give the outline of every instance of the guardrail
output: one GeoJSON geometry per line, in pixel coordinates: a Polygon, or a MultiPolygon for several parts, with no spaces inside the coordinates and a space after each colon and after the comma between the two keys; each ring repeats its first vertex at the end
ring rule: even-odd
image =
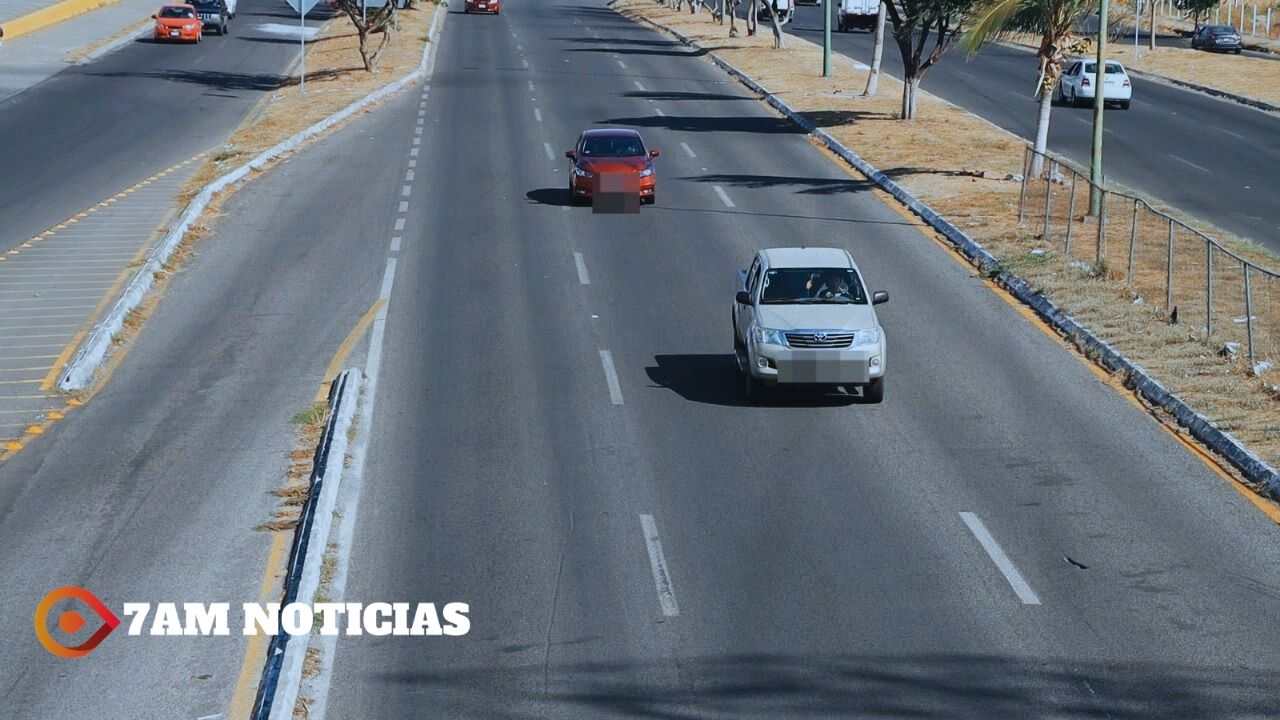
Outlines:
{"type": "Polygon", "coordinates": [[[1244,346],[1254,375],[1274,365],[1280,357],[1280,272],[1260,265],[1136,196],[1094,185],[1085,173],[1061,158],[1036,152],[1031,146],[1025,148],[1018,211],[1019,224],[1040,225],[1040,239],[1057,244],[1068,260],[1089,262],[1094,275],[1123,278],[1136,302],[1160,301],[1170,322],[1191,325],[1204,340],[1220,340],[1229,355],[1244,346]],[[1096,213],[1091,198],[1099,195],[1096,213]]]}

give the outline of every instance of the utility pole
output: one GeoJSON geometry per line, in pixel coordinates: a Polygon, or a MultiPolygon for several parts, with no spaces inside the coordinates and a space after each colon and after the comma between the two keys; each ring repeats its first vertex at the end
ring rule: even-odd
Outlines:
{"type": "Polygon", "coordinates": [[[822,4],[824,16],[823,21],[823,65],[822,74],[823,78],[830,77],[831,73],[831,0],[823,0],[822,4]]]}
{"type": "Polygon", "coordinates": [[[1098,36],[1094,82],[1095,96],[1093,114],[1090,178],[1091,183],[1090,202],[1091,214],[1096,215],[1100,214],[1102,197],[1101,192],[1103,181],[1103,126],[1105,98],[1105,71],[1109,0],[1100,0],[1098,36]]]}

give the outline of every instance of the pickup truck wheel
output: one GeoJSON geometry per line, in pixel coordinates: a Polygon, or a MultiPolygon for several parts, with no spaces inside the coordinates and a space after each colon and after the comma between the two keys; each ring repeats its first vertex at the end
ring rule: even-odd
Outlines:
{"type": "Polygon", "coordinates": [[[872,379],[869,383],[862,386],[862,398],[864,403],[873,404],[878,404],[883,401],[884,391],[884,377],[872,379]]]}

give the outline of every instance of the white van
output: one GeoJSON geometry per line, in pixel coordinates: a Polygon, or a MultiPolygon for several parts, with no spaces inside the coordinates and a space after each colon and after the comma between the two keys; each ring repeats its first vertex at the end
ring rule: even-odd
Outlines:
{"type": "Polygon", "coordinates": [[[839,32],[848,32],[856,28],[863,29],[869,31],[874,31],[880,4],[880,0],[840,0],[837,18],[837,28],[839,32]]]}

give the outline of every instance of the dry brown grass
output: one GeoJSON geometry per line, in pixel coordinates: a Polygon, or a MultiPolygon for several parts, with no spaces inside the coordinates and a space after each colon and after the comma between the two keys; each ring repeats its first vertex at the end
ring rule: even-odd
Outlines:
{"type": "MultiPolygon", "coordinates": [[[[1096,262],[1097,225],[1083,217],[1088,192],[1077,193],[1071,253],[1065,250],[1068,186],[1055,185],[1049,237],[1043,237],[1044,181],[1029,183],[1027,225],[1017,223],[1020,182],[1002,180],[1008,174],[1021,172],[1025,142],[978,117],[926,94],[920,101],[919,120],[899,122],[901,84],[883,76],[878,98],[859,98],[867,74],[839,61],[830,79],[820,78],[821,48],[791,35],[786,50],[772,50],[769,34],[728,39],[727,26],[715,25],[707,14],[678,14],[650,0],[617,0],[613,7],[669,26],[713,51],[775,93],[992,251],[1004,266],[1016,272],[1091,329],[1149,370],[1199,410],[1222,424],[1269,462],[1280,461],[1280,391],[1270,390],[1280,370],[1253,378],[1244,359],[1228,360],[1215,354],[1224,341],[1240,339],[1244,326],[1231,321],[1244,315],[1231,271],[1219,272],[1215,287],[1214,340],[1203,340],[1203,287],[1197,291],[1194,279],[1203,277],[1203,245],[1194,243],[1185,231],[1178,236],[1175,257],[1175,287],[1181,322],[1171,325],[1163,302],[1167,232],[1153,226],[1154,219],[1141,214],[1132,287],[1126,280],[1131,210],[1112,199],[1102,263],[1096,262]]],[[[1256,284],[1254,314],[1270,334],[1258,340],[1274,362],[1280,359],[1280,284],[1272,283],[1261,298],[1256,284]]],[[[1280,267],[1280,258],[1254,245],[1226,239],[1229,247],[1271,268],[1280,267]]]]}

